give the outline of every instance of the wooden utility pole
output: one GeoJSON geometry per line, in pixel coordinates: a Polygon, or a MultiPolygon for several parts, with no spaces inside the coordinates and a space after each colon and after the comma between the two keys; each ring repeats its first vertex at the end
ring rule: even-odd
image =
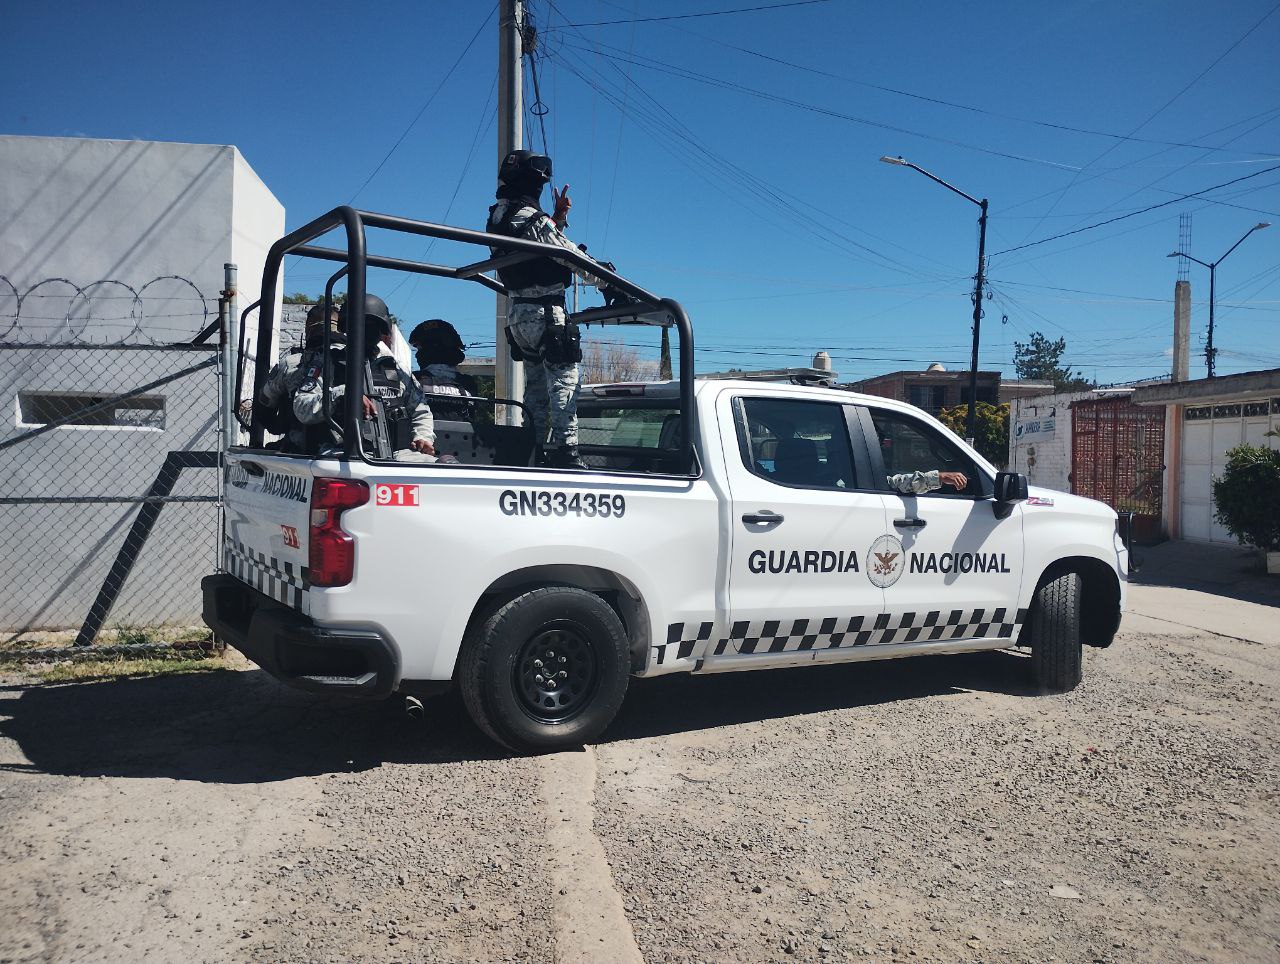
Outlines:
{"type": "MultiPolygon", "coordinates": [[[[499,0],[499,15],[497,140],[499,165],[510,151],[522,148],[522,30],[524,13],[522,0],[499,0]]],[[[523,379],[522,365],[512,359],[505,334],[509,300],[499,293],[496,305],[495,395],[499,398],[520,398],[523,379]]],[[[506,424],[519,424],[519,409],[506,405],[506,424]]]]}

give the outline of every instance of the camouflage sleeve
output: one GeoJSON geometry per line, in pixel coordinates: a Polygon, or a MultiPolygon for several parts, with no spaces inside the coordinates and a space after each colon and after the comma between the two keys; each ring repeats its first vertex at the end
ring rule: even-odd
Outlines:
{"type": "Polygon", "coordinates": [[[940,475],[938,469],[925,472],[919,471],[888,476],[887,480],[890,487],[902,494],[924,494],[941,488],[940,475]]]}
{"type": "MultiPolygon", "coordinates": [[[[322,424],[325,420],[325,414],[323,409],[324,391],[323,375],[314,366],[306,375],[294,395],[293,402],[294,416],[304,425],[322,424]]],[[[345,393],[345,385],[340,384],[332,387],[330,391],[331,404],[337,408],[345,393]]]]}
{"type": "Polygon", "coordinates": [[[280,362],[272,367],[264,384],[260,399],[266,406],[274,406],[282,399],[285,393],[284,383],[286,374],[284,362],[280,362]]]}
{"type": "MultiPolygon", "coordinates": [[[[577,246],[560,231],[551,217],[543,213],[527,231],[529,239],[566,248],[587,257],[577,246]]],[[[572,266],[571,271],[585,282],[597,287],[607,286],[608,282],[588,272],[572,266]]]]}

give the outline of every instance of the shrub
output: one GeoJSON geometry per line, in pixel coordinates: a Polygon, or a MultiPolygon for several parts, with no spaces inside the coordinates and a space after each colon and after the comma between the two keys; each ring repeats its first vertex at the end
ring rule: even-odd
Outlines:
{"type": "MultiPolygon", "coordinates": [[[[1003,468],[1008,460],[1010,405],[1006,403],[995,405],[979,401],[977,409],[975,448],[986,458],[999,468],[1003,468]]],[[[938,417],[945,425],[963,439],[967,433],[968,405],[962,404],[954,407],[941,410],[938,417]]]]}
{"type": "Polygon", "coordinates": [[[1229,450],[1225,470],[1212,484],[1216,518],[1238,541],[1269,551],[1280,551],[1280,451],[1260,446],[1242,445],[1229,450]]]}

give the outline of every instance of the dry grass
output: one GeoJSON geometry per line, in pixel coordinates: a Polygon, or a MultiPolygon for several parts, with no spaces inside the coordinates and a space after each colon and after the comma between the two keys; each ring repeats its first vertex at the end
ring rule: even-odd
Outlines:
{"type": "Polygon", "coordinates": [[[25,653],[21,659],[6,659],[0,649],[0,678],[16,685],[135,678],[162,675],[233,670],[241,668],[245,661],[236,654],[206,651],[196,648],[184,648],[132,654],[116,653],[95,658],[92,652],[77,652],[74,658],[62,658],[61,654],[47,659],[34,659],[25,653]]]}

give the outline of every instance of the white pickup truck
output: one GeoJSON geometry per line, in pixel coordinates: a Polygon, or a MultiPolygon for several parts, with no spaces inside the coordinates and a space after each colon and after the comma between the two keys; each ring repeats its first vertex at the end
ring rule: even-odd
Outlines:
{"type": "MultiPolygon", "coordinates": [[[[530,467],[526,430],[502,424],[439,421],[436,446],[460,464],[396,464],[355,452],[331,459],[285,454],[252,443],[227,453],[223,572],[204,579],[205,619],[217,634],[281,680],[304,688],[372,699],[457,686],[474,721],[490,737],[518,751],[544,751],[597,739],[616,715],[632,677],[755,670],[1026,646],[1031,671],[1044,690],[1069,690],[1081,679],[1081,645],[1108,646],[1119,626],[1128,562],[1114,511],[1100,503],[1058,492],[1028,488],[1024,476],[998,471],[937,421],[905,403],[822,388],[693,378],[690,362],[675,382],[586,387],[580,401],[580,435],[588,472],[530,467]],[[967,487],[905,496],[889,486],[893,474],[936,470],[963,473],[967,487]]],[[[692,335],[677,305],[651,301],[677,314],[684,352],[692,335]]],[[[306,254],[305,239],[276,247],[306,254]]]]}

